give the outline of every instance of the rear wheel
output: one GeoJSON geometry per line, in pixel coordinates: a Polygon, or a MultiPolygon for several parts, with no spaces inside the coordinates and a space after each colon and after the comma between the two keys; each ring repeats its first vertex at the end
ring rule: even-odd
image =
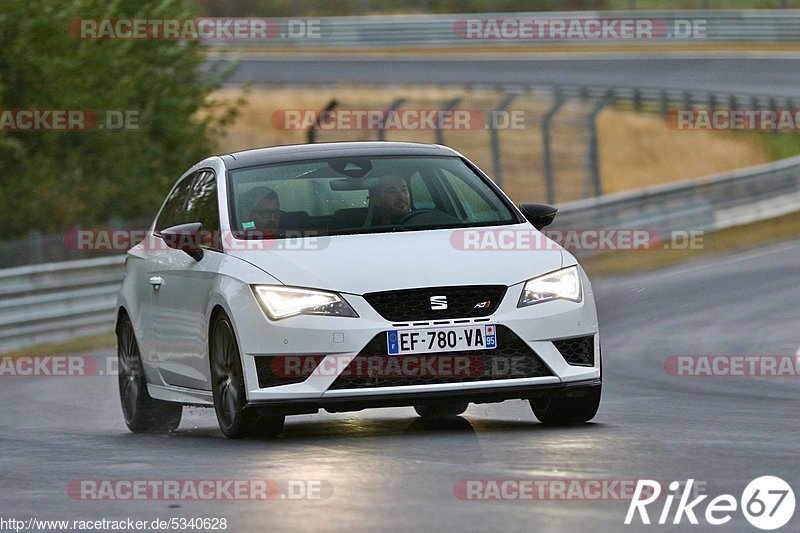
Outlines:
{"type": "Polygon", "coordinates": [[[244,383],[240,353],[231,322],[225,314],[218,314],[212,325],[209,355],[214,405],[220,429],[227,438],[271,436],[277,435],[283,428],[285,416],[269,416],[261,410],[246,406],[246,389],[244,383]]]}
{"type": "Polygon", "coordinates": [[[121,404],[126,424],[130,431],[137,433],[164,433],[173,431],[179,426],[183,408],[181,404],[153,399],[147,391],[147,385],[139,349],[129,317],[125,316],[120,319],[117,329],[118,369],[118,380],[121,404]]]}
{"type": "Polygon", "coordinates": [[[598,411],[601,395],[601,386],[592,388],[586,395],[577,397],[534,399],[530,400],[531,409],[538,420],[544,424],[551,425],[564,425],[585,423],[592,419],[598,411]]]}
{"type": "Polygon", "coordinates": [[[465,412],[468,407],[468,402],[446,402],[448,403],[424,404],[414,406],[415,410],[420,417],[427,419],[450,417],[457,416],[465,412]]]}

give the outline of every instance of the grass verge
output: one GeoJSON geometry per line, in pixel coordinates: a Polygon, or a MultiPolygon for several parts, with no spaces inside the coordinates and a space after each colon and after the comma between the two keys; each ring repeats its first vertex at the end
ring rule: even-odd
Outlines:
{"type": "Polygon", "coordinates": [[[708,233],[702,236],[702,245],[695,249],[676,250],[670,249],[631,250],[606,252],[579,259],[588,274],[594,278],[598,278],[635,272],[653,270],[726,252],[738,251],[794,238],[800,237],[800,214],[793,213],[783,216],[708,233]]]}
{"type": "Polygon", "coordinates": [[[114,333],[110,332],[101,334],[77,338],[61,342],[36,345],[13,351],[13,353],[4,354],[0,354],[0,356],[43,356],[67,354],[82,354],[89,351],[102,349],[106,349],[116,344],[116,339],[114,333]]]}

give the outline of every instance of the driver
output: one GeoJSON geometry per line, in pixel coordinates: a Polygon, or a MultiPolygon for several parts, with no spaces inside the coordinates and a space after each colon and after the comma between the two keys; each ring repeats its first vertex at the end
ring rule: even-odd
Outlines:
{"type": "Polygon", "coordinates": [[[374,220],[380,225],[385,225],[398,223],[407,215],[411,212],[411,202],[408,184],[404,178],[398,175],[390,174],[381,178],[372,195],[375,209],[375,215],[374,220]]]}

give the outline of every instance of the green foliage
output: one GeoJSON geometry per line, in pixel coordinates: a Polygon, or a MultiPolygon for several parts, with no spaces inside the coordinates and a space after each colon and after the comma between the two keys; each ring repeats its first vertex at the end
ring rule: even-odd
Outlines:
{"type": "Polygon", "coordinates": [[[767,149],[772,160],[778,160],[795,156],[800,154],[800,135],[790,132],[778,131],[780,132],[756,133],[751,133],[752,137],[763,143],[767,149]]]}
{"type": "Polygon", "coordinates": [[[186,0],[61,0],[0,1],[0,109],[60,109],[117,110],[138,112],[138,129],[125,131],[0,131],[0,239],[20,236],[29,230],[58,231],[79,224],[84,227],[106,223],[111,219],[134,220],[153,215],[170,186],[189,165],[211,153],[213,136],[234,118],[235,109],[208,100],[208,95],[222,81],[199,71],[203,60],[198,42],[155,40],[77,40],[67,32],[69,22],[81,18],[173,18],[194,16],[186,0]]]}

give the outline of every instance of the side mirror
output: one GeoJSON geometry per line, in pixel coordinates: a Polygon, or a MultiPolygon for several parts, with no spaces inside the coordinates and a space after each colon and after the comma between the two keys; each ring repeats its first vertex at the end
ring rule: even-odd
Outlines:
{"type": "Polygon", "coordinates": [[[540,230],[553,222],[558,209],[554,206],[547,204],[521,204],[520,208],[523,214],[526,218],[536,229],[540,230]]]}
{"type": "Polygon", "coordinates": [[[161,231],[160,234],[165,243],[171,248],[183,251],[198,262],[203,258],[204,254],[203,250],[200,244],[202,223],[190,223],[170,227],[161,231]]]}

